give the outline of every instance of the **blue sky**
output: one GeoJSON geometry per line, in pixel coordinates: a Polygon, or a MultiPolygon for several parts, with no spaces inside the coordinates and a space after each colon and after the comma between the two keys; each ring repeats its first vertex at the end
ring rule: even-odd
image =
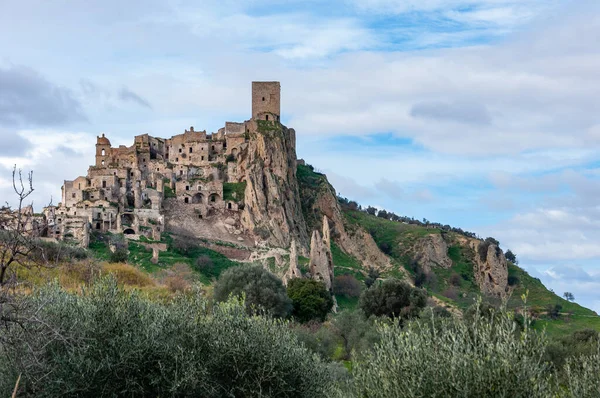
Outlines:
{"type": "Polygon", "coordinates": [[[600,71],[600,5],[594,0],[465,0],[211,1],[85,1],[1,0],[0,5],[0,137],[0,198],[10,200],[9,169],[14,164],[36,171],[35,205],[42,207],[51,195],[58,199],[62,181],[84,174],[93,157],[95,136],[105,132],[114,144],[130,145],[133,136],[147,132],[160,137],[178,134],[191,125],[214,132],[228,120],[246,120],[250,115],[250,83],[253,79],[282,81],[282,121],[297,130],[299,156],[326,173],[340,194],[366,205],[379,206],[400,214],[446,223],[499,239],[503,247],[517,253],[523,267],[558,293],[571,290],[579,302],[600,312],[600,230],[598,226],[600,183],[600,71]]]}

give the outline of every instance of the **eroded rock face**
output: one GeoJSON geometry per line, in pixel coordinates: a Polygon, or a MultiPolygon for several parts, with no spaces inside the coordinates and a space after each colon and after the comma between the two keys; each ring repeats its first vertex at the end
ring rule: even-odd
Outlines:
{"type": "MultiPolygon", "coordinates": [[[[317,230],[314,229],[311,240],[311,245],[309,267],[310,272],[313,279],[323,282],[328,290],[332,290],[333,277],[333,263],[330,248],[326,241],[317,230]]],[[[324,225],[328,225],[327,220],[324,225]]]]}
{"type": "Polygon", "coordinates": [[[343,215],[332,186],[328,186],[327,189],[322,190],[318,195],[313,207],[326,216],[330,224],[331,234],[334,238],[334,240],[344,252],[350,254],[361,262],[364,268],[373,267],[380,270],[391,269],[391,264],[389,259],[379,248],[369,233],[361,228],[350,231],[345,228],[343,215]]]}
{"type": "Polygon", "coordinates": [[[293,240],[290,248],[290,258],[289,267],[287,271],[282,278],[283,283],[287,286],[288,282],[292,279],[302,277],[301,273],[298,267],[298,258],[295,239],[293,240]]]}
{"type": "Polygon", "coordinates": [[[432,267],[450,268],[452,266],[452,262],[448,255],[448,245],[440,234],[431,234],[419,240],[414,246],[415,260],[422,268],[426,272],[430,271],[432,267]]]}
{"type": "Polygon", "coordinates": [[[289,247],[293,238],[296,240],[301,254],[306,254],[308,246],[308,238],[306,225],[301,211],[296,172],[295,131],[279,125],[278,129],[265,132],[254,132],[247,149],[239,161],[239,168],[244,171],[247,185],[245,192],[245,205],[241,218],[241,222],[245,229],[255,235],[257,239],[276,247],[289,247]]]}
{"type": "Polygon", "coordinates": [[[475,252],[475,261],[474,270],[475,278],[481,290],[484,294],[502,297],[506,294],[508,283],[507,279],[508,277],[507,262],[503,252],[498,246],[492,243],[477,241],[471,241],[471,247],[475,252]]]}

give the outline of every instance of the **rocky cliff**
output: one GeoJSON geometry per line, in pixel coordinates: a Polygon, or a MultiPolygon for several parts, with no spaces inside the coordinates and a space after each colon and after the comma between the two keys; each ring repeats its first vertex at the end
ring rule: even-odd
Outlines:
{"type": "Polygon", "coordinates": [[[474,256],[475,260],[474,275],[482,293],[499,297],[504,297],[508,289],[508,275],[507,262],[504,253],[497,245],[493,243],[471,240],[470,245],[475,254],[474,256]]]}
{"type": "Polygon", "coordinates": [[[323,174],[317,173],[308,166],[298,166],[299,173],[300,197],[304,216],[310,229],[322,230],[323,226],[322,222],[324,215],[329,220],[332,238],[342,251],[354,257],[361,262],[364,268],[373,267],[383,270],[391,267],[390,259],[380,250],[370,234],[358,225],[348,225],[340,208],[334,188],[329,183],[323,174]]]}
{"type": "Polygon", "coordinates": [[[308,251],[309,242],[307,227],[303,217],[299,198],[300,198],[296,175],[295,131],[275,122],[259,121],[257,132],[252,134],[247,150],[243,154],[238,162],[238,167],[245,174],[246,188],[244,201],[245,205],[241,217],[241,222],[244,228],[255,236],[259,240],[278,247],[289,247],[293,239],[297,241],[299,253],[305,255],[308,251]]]}
{"type": "Polygon", "coordinates": [[[508,273],[507,262],[503,252],[495,242],[486,241],[449,234],[432,233],[418,240],[410,251],[413,258],[425,273],[429,273],[437,267],[445,269],[449,269],[454,265],[452,259],[448,256],[450,246],[459,247],[464,254],[464,258],[471,266],[474,279],[480,291],[486,295],[504,297],[508,290],[508,273]]]}
{"type": "Polygon", "coordinates": [[[420,265],[425,272],[430,272],[432,267],[450,268],[452,265],[452,261],[448,256],[448,246],[446,242],[440,234],[430,234],[418,241],[413,248],[414,256],[415,261],[420,265]]]}

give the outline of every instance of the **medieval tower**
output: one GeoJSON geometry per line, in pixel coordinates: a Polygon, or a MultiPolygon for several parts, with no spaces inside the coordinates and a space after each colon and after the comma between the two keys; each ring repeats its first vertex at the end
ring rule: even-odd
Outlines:
{"type": "Polygon", "coordinates": [[[280,82],[252,82],[252,118],[256,120],[268,120],[279,121],[280,117],[280,82]]]}

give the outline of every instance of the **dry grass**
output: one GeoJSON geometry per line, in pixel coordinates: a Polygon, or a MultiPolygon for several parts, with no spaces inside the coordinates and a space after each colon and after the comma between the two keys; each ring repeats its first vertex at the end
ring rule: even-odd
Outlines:
{"type": "Polygon", "coordinates": [[[157,282],[144,272],[133,266],[127,264],[116,263],[112,264],[106,264],[102,266],[103,273],[109,273],[114,275],[118,283],[125,286],[145,287],[152,286],[156,286],[157,282]]]}

